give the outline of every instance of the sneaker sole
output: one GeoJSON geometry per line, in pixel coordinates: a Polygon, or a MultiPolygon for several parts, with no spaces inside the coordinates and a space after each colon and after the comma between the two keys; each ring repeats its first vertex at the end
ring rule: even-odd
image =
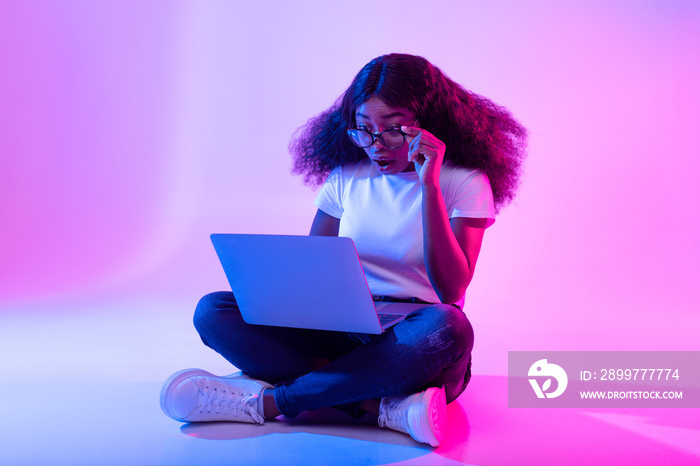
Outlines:
{"type": "Polygon", "coordinates": [[[420,402],[409,410],[408,418],[412,436],[418,441],[423,443],[427,443],[434,447],[438,447],[442,441],[445,421],[446,417],[446,397],[444,388],[431,387],[422,393],[420,402]]]}

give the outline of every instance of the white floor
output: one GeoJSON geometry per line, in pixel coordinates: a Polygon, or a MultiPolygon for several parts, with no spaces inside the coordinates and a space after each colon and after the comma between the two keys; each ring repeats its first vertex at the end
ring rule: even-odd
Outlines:
{"type": "Polygon", "coordinates": [[[331,410],[310,413],[293,420],[271,421],[262,426],[223,423],[182,425],[161,414],[158,401],[161,383],[171,373],[184,367],[200,367],[221,375],[235,370],[200,342],[189,321],[193,303],[135,299],[128,301],[111,300],[110,304],[74,303],[9,306],[0,307],[0,355],[3,376],[0,391],[0,465],[203,464],[437,464],[537,464],[700,464],[700,417],[697,409],[655,410],[616,410],[508,409],[506,376],[477,375],[458,401],[448,406],[448,438],[438,450],[413,442],[408,436],[376,427],[363,420],[357,422],[331,410]]]}

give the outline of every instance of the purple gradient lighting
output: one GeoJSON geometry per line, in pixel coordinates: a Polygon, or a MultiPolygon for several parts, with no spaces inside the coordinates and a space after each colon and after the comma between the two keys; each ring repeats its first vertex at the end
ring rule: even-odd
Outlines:
{"type": "MultiPolygon", "coordinates": [[[[700,426],[695,410],[508,409],[507,400],[508,351],[697,351],[700,262],[700,151],[697,137],[700,112],[700,2],[688,0],[633,2],[619,0],[466,2],[459,0],[376,2],[371,10],[354,2],[152,1],[0,1],[0,353],[6,375],[0,395],[5,422],[2,459],[9,464],[76,463],[129,463],[226,462],[232,450],[241,452],[240,460],[309,460],[309,451],[354,452],[375,462],[452,461],[476,464],[698,463],[700,426]],[[361,65],[390,51],[424,55],[458,83],[509,108],[531,133],[529,153],[519,194],[487,231],[464,307],[475,330],[473,379],[466,391],[448,411],[449,433],[444,447],[433,452],[359,426],[330,433],[317,423],[270,434],[214,440],[181,430],[158,412],[157,395],[161,382],[173,371],[190,366],[224,374],[236,371],[201,346],[190,320],[199,296],[228,286],[207,237],[213,232],[306,235],[313,217],[315,193],[291,175],[287,144],[294,130],[335,101],[361,65]]],[[[230,435],[227,429],[206,435],[230,435]]]]}

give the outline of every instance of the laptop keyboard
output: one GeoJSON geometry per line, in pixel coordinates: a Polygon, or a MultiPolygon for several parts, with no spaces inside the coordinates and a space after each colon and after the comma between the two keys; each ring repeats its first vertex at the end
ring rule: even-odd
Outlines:
{"type": "Polygon", "coordinates": [[[399,314],[390,314],[378,313],[380,324],[383,328],[386,326],[404,319],[402,318],[405,318],[405,315],[399,314]]]}

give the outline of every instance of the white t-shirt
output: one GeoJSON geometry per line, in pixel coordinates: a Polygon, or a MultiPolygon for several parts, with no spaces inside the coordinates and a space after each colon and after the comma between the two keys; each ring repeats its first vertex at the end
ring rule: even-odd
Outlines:
{"type": "MultiPolygon", "coordinates": [[[[418,298],[425,301],[436,303],[440,301],[427,276],[423,251],[422,210],[422,188],[416,172],[404,172],[394,175],[384,175],[367,159],[356,163],[338,167],[332,171],[322,187],[314,204],[325,213],[340,219],[339,236],[350,237],[355,243],[372,295],[399,298],[418,298]]],[[[487,227],[495,221],[492,190],[485,172],[456,166],[446,160],[441,168],[440,185],[449,217],[488,218],[487,227]]],[[[457,303],[462,308],[464,297],[457,303]]]]}

